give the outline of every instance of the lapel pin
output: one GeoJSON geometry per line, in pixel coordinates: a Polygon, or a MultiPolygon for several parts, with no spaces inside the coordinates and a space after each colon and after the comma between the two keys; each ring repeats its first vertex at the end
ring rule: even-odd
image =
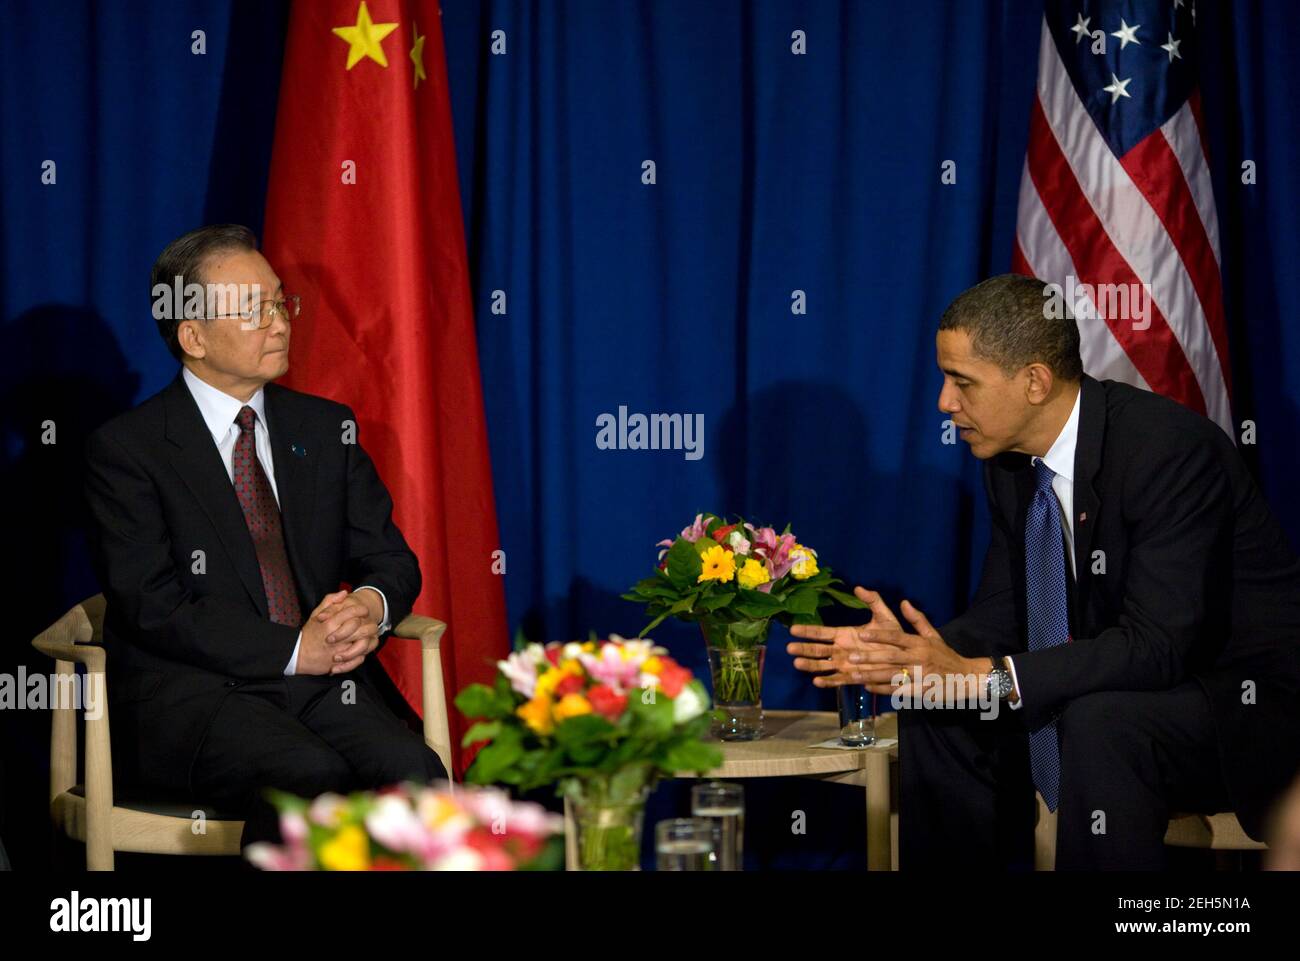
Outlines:
{"type": "Polygon", "coordinates": [[[299,457],[305,457],[307,453],[305,447],[297,444],[292,444],[290,449],[293,454],[299,457]]]}
{"type": "Polygon", "coordinates": [[[1079,516],[1079,522],[1081,523],[1086,522],[1087,518],[1087,512],[1081,512],[1079,516]]]}

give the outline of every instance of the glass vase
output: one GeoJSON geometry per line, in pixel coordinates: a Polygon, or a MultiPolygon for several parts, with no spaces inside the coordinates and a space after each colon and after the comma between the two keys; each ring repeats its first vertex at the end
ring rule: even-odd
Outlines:
{"type": "Polygon", "coordinates": [[[567,792],[576,840],[577,869],[584,871],[624,871],[639,870],[645,807],[651,787],[643,781],[628,787],[619,785],[619,777],[595,777],[574,781],[567,792]]]}
{"type": "Polygon", "coordinates": [[[761,691],[766,639],[770,620],[717,621],[706,619],[700,622],[708,648],[715,714],[713,735],[725,741],[759,739],[763,733],[763,715],[761,691]]]}

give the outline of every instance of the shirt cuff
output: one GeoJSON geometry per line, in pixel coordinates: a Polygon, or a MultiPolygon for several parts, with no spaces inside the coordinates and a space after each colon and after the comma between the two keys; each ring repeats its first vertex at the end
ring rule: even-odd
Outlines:
{"type": "Polygon", "coordinates": [[[291,656],[290,660],[283,673],[286,677],[297,674],[297,664],[302,636],[302,632],[300,631],[291,656]]]}
{"type": "Polygon", "coordinates": [[[1009,704],[1010,708],[1014,710],[1020,709],[1023,705],[1023,694],[1020,690],[1012,657],[1006,657],[1005,660],[1012,678],[1013,686],[1014,690],[1018,693],[1019,697],[1017,701],[1009,704]]]}
{"type": "Polygon", "coordinates": [[[378,634],[382,635],[391,629],[391,625],[389,621],[389,609],[387,599],[383,592],[379,588],[369,585],[362,585],[356,589],[357,591],[365,589],[374,591],[379,594],[383,603],[383,613],[381,622],[378,628],[378,634]]]}

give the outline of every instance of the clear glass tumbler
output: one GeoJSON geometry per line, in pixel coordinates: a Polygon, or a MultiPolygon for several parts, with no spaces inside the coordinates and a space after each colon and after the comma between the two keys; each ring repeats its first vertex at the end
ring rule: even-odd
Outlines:
{"type": "Polygon", "coordinates": [[[693,786],[691,793],[692,816],[710,821],[713,833],[713,851],[711,857],[719,871],[743,871],[743,845],[744,801],[743,788],[740,784],[716,781],[710,781],[693,786]]]}

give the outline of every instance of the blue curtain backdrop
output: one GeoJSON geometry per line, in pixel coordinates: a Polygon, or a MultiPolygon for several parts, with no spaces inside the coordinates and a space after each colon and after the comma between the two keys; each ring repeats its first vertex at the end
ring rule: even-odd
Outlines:
{"type": "MultiPolygon", "coordinates": [[[[643,618],[617,595],[652,567],[655,547],[701,510],[740,512],[793,529],[847,580],[911,599],[938,624],[962,609],[976,579],[988,530],[976,463],[963,446],[942,445],[932,331],[944,304],[963,288],[1007,268],[1036,67],[1040,6],[1032,0],[981,4],[854,2],[443,2],[443,17],[511,623],[542,639],[638,631],[643,618]],[[597,417],[620,411],[704,416],[703,453],[597,449],[597,417]],[[941,183],[941,163],[956,162],[956,184],[941,183]],[[503,31],[505,53],[492,53],[493,31],[503,31]],[[807,53],[793,53],[794,31],[803,31],[807,53]],[[791,313],[798,290],[807,313],[791,313]]],[[[39,669],[26,640],[78,599],[96,591],[81,533],[79,450],[87,429],[163,387],[176,370],[149,318],[148,266],[167,240],[203,222],[238,220],[260,230],[287,6],[207,0],[6,3],[0,11],[0,320],[4,325],[3,476],[8,519],[3,581],[19,602],[0,670],[39,669]],[[41,183],[44,161],[56,162],[56,184],[41,183]],[[41,443],[47,421],[55,422],[57,444],[41,443]],[[194,30],[204,30],[205,54],[193,54],[194,30]]],[[[1238,418],[1257,421],[1259,444],[1243,449],[1295,542],[1300,540],[1300,511],[1290,483],[1299,468],[1300,332],[1285,295],[1297,282],[1300,148],[1294,105],[1300,96],[1299,25],[1288,2],[1202,5],[1204,96],[1220,216],[1238,418]],[[1241,161],[1256,162],[1257,184],[1241,184],[1241,161]]],[[[24,824],[41,823],[49,715],[5,711],[3,836],[18,866],[44,857],[24,824]]],[[[790,810],[824,804],[819,841],[764,853],[770,863],[860,864],[860,807],[768,787],[768,813],[789,823],[790,810]]],[[[794,675],[778,629],[769,653],[767,700],[772,707],[832,707],[832,698],[794,675]]],[[[655,633],[685,663],[704,671],[701,639],[689,626],[666,624],[655,633]]]]}

